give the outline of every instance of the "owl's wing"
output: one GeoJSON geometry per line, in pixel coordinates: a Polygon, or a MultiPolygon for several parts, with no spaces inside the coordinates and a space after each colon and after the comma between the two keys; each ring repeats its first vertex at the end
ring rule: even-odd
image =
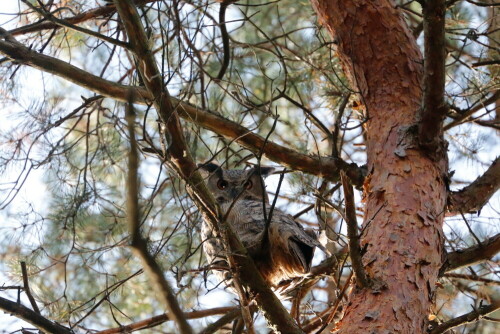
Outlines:
{"type": "MultiPolygon", "coordinates": [[[[261,201],[246,200],[242,200],[235,203],[232,207],[227,219],[230,224],[242,243],[251,255],[252,256],[258,253],[261,247],[261,237],[266,225],[263,213],[263,205],[261,201]]],[[[222,207],[224,213],[229,208],[229,204],[224,204],[222,207]]]]}
{"type": "MultiPolygon", "coordinates": [[[[268,234],[269,248],[267,253],[263,240],[266,221],[270,216],[270,205],[266,204],[266,217],[263,213],[263,204],[259,201],[242,200],[235,203],[227,216],[228,221],[258,266],[265,279],[276,285],[283,280],[291,279],[302,276],[310,271],[315,249],[317,247],[324,250],[324,248],[313,235],[309,233],[289,215],[277,208],[273,210],[268,234]]],[[[206,238],[204,248],[208,258],[214,262],[218,259],[224,259],[223,248],[219,238],[206,238]]],[[[223,204],[222,209],[225,213],[229,208],[230,204],[223,204]]]]}
{"type": "MultiPolygon", "coordinates": [[[[229,214],[227,216],[227,220],[230,224],[242,243],[247,249],[251,255],[255,254],[260,247],[260,237],[265,227],[265,221],[263,213],[263,207],[262,202],[243,200],[236,202],[232,207],[230,203],[221,204],[221,208],[224,213],[231,207],[229,214]]],[[[205,222],[203,222],[201,232],[204,250],[210,262],[214,262],[225,259],[222,241],[215,234],[205,222]]]]}
{"type": "Polygon", "coordinates": [[[275,209],[273,213],[272,222],[270,228],[270,241],[275,262],[278,262],[286,268],[291,274],[292,272],[304,274],[310,271],[315,249],[317,247],[325,251],[323,247],[314,236],[309,233],[289,215],[279,210],[275,209]]]}

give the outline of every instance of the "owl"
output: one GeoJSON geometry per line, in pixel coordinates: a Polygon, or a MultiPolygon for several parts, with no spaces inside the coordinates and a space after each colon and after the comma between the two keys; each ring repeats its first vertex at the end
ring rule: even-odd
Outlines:
{"type": "MultiPolygon", "coordinates": [[[[274,287],[280,286],[280,282],[284,282],[304,276],[309,272],[316,247],[324,249],[312,233],[308,232],[290,216],[277,208],[271,209],[263,178],[273,172],[274,168],[268,167],[256,167],[244,170],[224,169],[213,163],[207,163],[199,166],[200,170],[206,181],[209,189],[220,206],[223,213],[252,258],[265,281],[274,287]],[[265,238],[266,221],[270,218],[268,234],[265,238]]],[[[201,234],[204,251],[210,264],[214,267],[227,266],[222,241],[206,222],[202,222],[201,234]]],[[[219,278],[229,279],[227,270],[225,275],[218,271],[219,278]]]]}

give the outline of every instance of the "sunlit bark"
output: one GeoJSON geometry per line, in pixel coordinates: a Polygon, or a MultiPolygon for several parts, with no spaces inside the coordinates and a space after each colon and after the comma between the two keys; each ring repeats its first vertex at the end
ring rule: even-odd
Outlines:
{"type": "Polygon", "coordinates": [[[422,58],[414,39],[391,1],[386,0],[370,1],[320,1],[312,0],[320,21],[338,42],[338,53],[344,68],[354,86],[359,90],[368,120],[365,125],[369,175],[365,183],[364,194],[366,201],[361,247],[366,250],[362,258],[369,278],[375,282],[371,288],[358,288],[353,291],[344,317],[337,326],[339,333],[424,333],[426,329],[426,319],[430,309],[443,253],[442,224],[447,192],[443,180],[447,160],[432,161],[418,148],[417,137],[418,114],[422,97],[422,58]]]}

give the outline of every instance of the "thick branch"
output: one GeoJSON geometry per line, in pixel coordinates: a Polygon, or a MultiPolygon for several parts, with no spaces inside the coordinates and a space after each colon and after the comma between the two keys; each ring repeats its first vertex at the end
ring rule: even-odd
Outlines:
{"type": "Polygon", "coordinates": [[[482,306],[470,312],[456,318],[450,320],[439,325],[435,328],[430,331],[430,334],[438,334],[446,332],[448,330],[464,324],[471,323],[480,320],[484,316],[489,314],[499,309],[500,309],[500,300],[494,300],[491,304],[486,306],[482,306]]]}
{"type": "Polygon", "coordinates": [[[459,191],[450,193],[448,201],[448,208],[449,215],[453,215],[461,213],[476,212],[480,211],[481,209],[495,193],[500,187],[500,157],[497,157],[484,174],[479,177],[473,182],[459,191]]]}
{"type": "Polygon", "coordinates": [[[31,324],[40,330],[48,333],[57,334],[69,334],[73,333],[71,330],[61,325],[51,321],[37,313],[33,311],[19,303],[16,303],[4,298],[0,297],[0,309],[1,309],[10,314],[31,324]]]}
{"type": "Polygon", "coordinates": [[[469,248],[448,253],[447,258],[440,271],[441,275],[448,271],[454,270],[463,267],[475,264],[476,263],[487,260],[491,258],[500,252],[500,233],[488,239],[483,241],[479,244],[473,246],[469,248]]]}
{"type": "Polygon", "coordinates": [[[424,83],[423,104],[421,110],[421,118],[419,128],[419,138],[421,146],[430,153],[435,152],[440,146],[442,131],[442,123],[445,117],[447,111],[447,107],[444,102],[445,84],[445,13],[446,9],[445,4],[445,0],[430,0],[422,2],[423,8],[424,44],[424,83]]]}
{"type": "MultiPolygon", "coordinates": [[[[182,118],[236,141],[237,143],[254,152],[262,152],[267,158],[288,168],[319,176],[334,182],[339,181],[339,171],[344,169],[354,185],[361,186],[367,171],[354,164],[350,164],[339,158],[312,156],[300,153],[292,149],[277,144],[253,133],[239,124],[226,119],[214,113],[205,111],[172,97],[170,99],[177,112],[182,118]]],[[[0,40],[0,53],[15,61],[58,76],[97,93],[117,100],[127,102],[129,94],[133,95],[134,102],[143,104],[153,99],[152,95],[143,88],[121,85],[96,76],[66,62],[33,51],[18,43],[0,40]]]]}

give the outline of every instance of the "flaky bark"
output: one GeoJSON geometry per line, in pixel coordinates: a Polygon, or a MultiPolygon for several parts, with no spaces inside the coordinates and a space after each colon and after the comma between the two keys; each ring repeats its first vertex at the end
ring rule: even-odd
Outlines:
{"type": "Polygon", "coordinates": [[[443,251],[441,226],[446,199],[446,191],[442,176],[446,165],[444,157],[435,163],[418,149],[417,137],[418,129],[418,113],[422,99],[422,58],[413,37],[390,0],[359,1],[332,0],[328,1],[312,0],[320,20],[337,40],[339,57],[347,74],[360,91],[369,118],[366,124],[368,168],[369,175],[365,183],[366,204],[361,247],[367,249],[362,259],[368,276],[382,283],[377,288],[354,289],[344,317],[338,325],[339,333],[424,333],[443,251]]]}

